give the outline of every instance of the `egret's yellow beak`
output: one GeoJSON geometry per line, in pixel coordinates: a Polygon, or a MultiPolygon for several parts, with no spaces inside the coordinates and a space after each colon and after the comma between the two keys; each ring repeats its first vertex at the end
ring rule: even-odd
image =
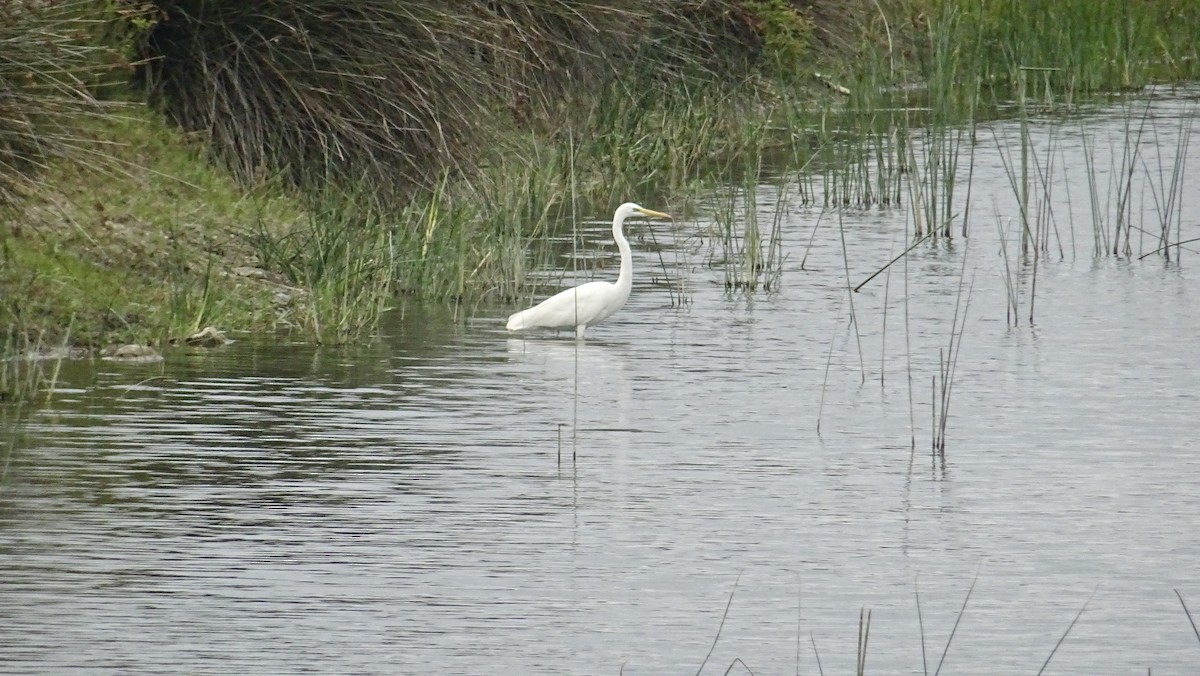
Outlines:
{"type": "Polygon", "coordinates": [[[673,220],[673,217],[668,214],[639,207],[635,210],[641,214],[648,217],[653,217],[669,219],[673,220]]]}

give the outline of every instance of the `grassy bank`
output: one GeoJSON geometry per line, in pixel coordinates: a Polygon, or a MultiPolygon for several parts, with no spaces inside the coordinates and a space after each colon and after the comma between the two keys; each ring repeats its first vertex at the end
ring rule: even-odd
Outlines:
{"type": "MultiPolygon", "coordinates": [[[[0,320],[6,354],[50,344],[168,343],[211,325],[226,331],[290,330],[323,342],[349,341],[370,333],[379,314],[399,293],[446,302],[523,298],[532,293],[526,272],[550,255],[548,240],[577,216],[602,215],[628,197],[666,206],[717,185],[752,184],[765,162],[822,166],[839,200],[887,205],[901,199],[900,169],[908,163],[902,134],[911,124],[959,122],[1015,97],[1048,106],[1157,81],[1196,78],[1200,8],[1194,0],[1143,2],[908,0],[698,0],[587,4],[565,0],[447,3],[391,0],[240,3],[181,0],[100,3],[0,0],[0,181],[0,320]],[[869,175],[863,158],[871,155],[892,173],[869,175]]],[[[775,259],[770,224],[729,235],[731,285],[750,290],[776,282],[754,256],[775,259]]],[[[939,196],[931,193],[926,221],[934,227],[939,196]]],[[[955,156],[960,138],[948,140],[947,158],[955,156]]]]}

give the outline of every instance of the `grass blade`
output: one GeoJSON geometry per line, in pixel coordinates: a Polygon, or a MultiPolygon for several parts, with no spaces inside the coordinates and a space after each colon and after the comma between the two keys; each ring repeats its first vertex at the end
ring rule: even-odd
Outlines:
{"type": "Polygon", "coordinates": [[[935,672],[935,676],[939,673],[961,620],[965,612],[967,605],[975,587],[978,579],[978,572],[977,572],[969,588],[951,631],[935,672]]]}
{"type": "Polygon", "coordinates": [[[697,676],[700,674],[710,658],[719,640],[723,626],[726,620],[738,585],[740,581],[741,574],[740,572],[731,591],[723,614],[718,629],[717,633],[709,650],[697,671],[697,676]]]}
{"type": "Polygon", "coordinates": [[[1044,663],[1037,673],[1040,676],[1044,672],[1058,649],[1060,647],[1087,607],[1094,595],[1095,591],[1090,595],[1054,646],[1044,663]]]}
{"type": "Polygon", "coordinates": [[[1198,629],[1195,621],[1183,598],[1178,589],[1174,589],[1174,590],[1186,614],[1196,636],[1199,641],[1200,639],[1200,629],[1198,629]]]}

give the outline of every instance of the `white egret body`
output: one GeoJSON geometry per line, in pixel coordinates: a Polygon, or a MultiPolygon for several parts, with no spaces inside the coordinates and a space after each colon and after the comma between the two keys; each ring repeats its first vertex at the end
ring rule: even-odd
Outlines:
{"type": "Polygon", "coordinates": [[[616,283],[593,281],[562,291],[531,308],[512,314],[507,321],[507,331],[519,331],[536,328],[552,328],[556,329],[575,328],[577,338],[582,338],[586,329],[606,319],[624,305],[630,294],[632,282],[632,264],[630,247],[623,233],[623,223],[629,217],[635,215],[663,218],[672,218],[667,214],[646,209],[634,203],[624,203],[616,211],[613,218],[612,233],[620,253],[621,263],[619,275],[616,283]]]}

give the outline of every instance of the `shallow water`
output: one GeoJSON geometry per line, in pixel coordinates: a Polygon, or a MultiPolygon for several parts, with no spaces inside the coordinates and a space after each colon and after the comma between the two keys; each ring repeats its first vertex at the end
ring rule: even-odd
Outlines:
{"type": "MultiPolygon", "coordinates": [[[[1032,266],[1016,269],[1016,229],[1008,235],[1020,320],[1006,321],[1005,270],[994,213],[1014,217],[1012,191],[993,139],[1016,133],[1002,121],[978,131],[970,239],[923,245],[853,297],[858,336],[850,324],[846,277],[858,283],[907,245],[904,209],[841,211],[850,274],[844,268],[837,212],[826,213],[801,270],[817,207],[775,203],[776,187],[761,186],[758,210],[784,209],[785,268],[778,293],[727,293],[721,271],[706,266],[712,242],[704,212],[655,231],[667,272],[646,240],[635,241],[636,287],[628,305],[580,344],[567,334],[509,337],[501,319],[511,308],[484,308],[466,321],[439,310],[408,308],[388,318],[379,344],[350,350],[245,341],[220,349],[170,352],[162,365],[74,364],[51,404],[31,417],[4,458],[0,505],[0,672],[283,673],[691,673],[720,635],[704,673],[722,673],[737,657],[757,673],[807,673],[852,671],[860,608],[872,611],[866,673],[923,673],[922,642],[932,674],[973,584],[942,666],[945,674],[1036,673],[1086,602],[1046,673],[1196,673],[1200,647],[1174,590],[1200,612],[1200,284],[1194,247],[1166,264],[1135,231],[1132,256],[1095,258],[1082,146],[1119,153],[1125,128],[1120,107],[1033,129],[1061,155],[1052,176],[1058,247],[1038,261],[1033,325],[1028,322],[1032,266]],[[931,454],[933,384],[957,309],[961,338],[953,379],[944,458],[931,454]],[[684,287],[687,303],[675,308],[663,276],[684,287]]],[[[1157,141],[1146,149],[1146,176],[1156,172],[1197,109],[1191,98],[1163,96],[1152,107],[1157,141]]],[[[1157,222],[1149,177],[1129,212],[1148,228],[1157,222]]],[[[1198,204],[1184,195],[1179,240],[1200,236],[1198,204]]],[[[594,224],[588,246],[612,248],[594,224]]],[[[1184,147],[1194,168],[1200,143],[1184,147]]]]}

